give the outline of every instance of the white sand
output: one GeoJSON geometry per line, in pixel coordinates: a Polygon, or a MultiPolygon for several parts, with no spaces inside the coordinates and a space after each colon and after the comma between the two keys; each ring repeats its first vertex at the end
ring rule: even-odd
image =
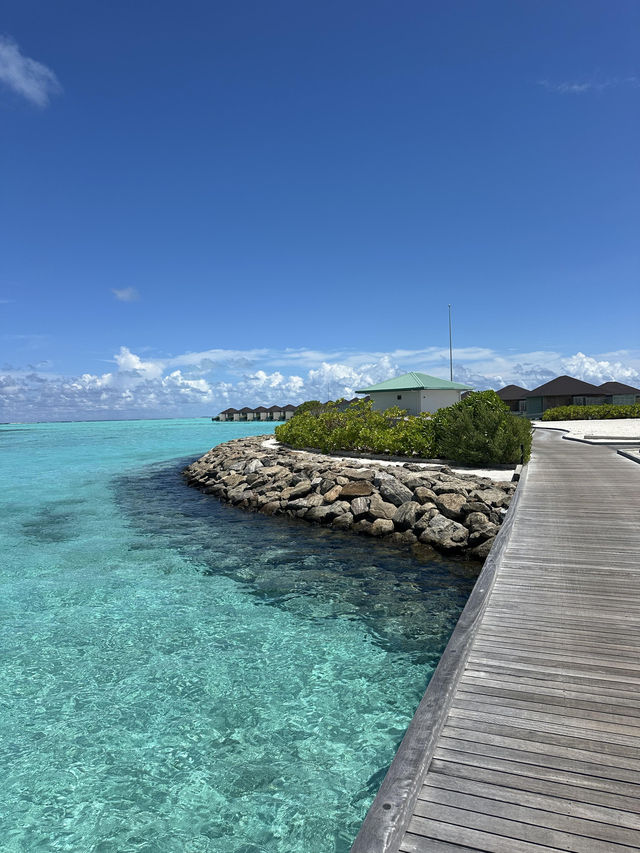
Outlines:
{"type": "MultiPolygon", "coordinates": [[[[497,481],[504,481],[508,482],[512,480],[514,469],[486,469],[466,467],[456,467],[452,465],[451,470],[462,475],[470,475],[490,478],[497,481]]],[[[396,466],[401,466],[408,462],[412,462],[411,459],[400,461],[395,461],[356,457],[345,457],[332,454],[330,458],[350,463],[360,463],[364,468],[373,463],[377,465],[396,466]]],[[[425,463],[414,463],[427,470],[439,470],[443,464],[425,463]]],[[[262,443],[264,447],[272,448],[276,448],[280,446],[276,439],[267,439],[262,443]]],[[[307,453],[307,451],[287,448],[293,452],[300,453],[307,453]]]]}
{"type": "Polygon", "coordinates": [[[573,436],[580,438],[591,436],[611,438],[612,437],[627,440],[637,439],[640,444],[640,418],[622,419],[584,420],[562,421],[532,421],[533,427],[562,430],[573,436]]]}

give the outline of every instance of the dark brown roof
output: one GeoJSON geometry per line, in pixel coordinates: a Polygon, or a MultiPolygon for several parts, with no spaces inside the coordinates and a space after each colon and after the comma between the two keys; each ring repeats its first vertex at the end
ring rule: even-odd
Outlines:
{"type": "Polygon", "coordinates": [[[288,404],[283,407],[282,411],[296,411],[298,406],[294,406],[293,404],[288,404]]]}
{"type": "Polygon", "coordinates": [[[640,389],[634,387],[626,384],[615,381],[611,381],[603,383],[599,387],[600,391],[608,395],[636,394],[640,394],[640,389]]]}
{"type": "Polygon", "coordinates": [[[251,408],[247,407],[245,407],[240,410],[240,413],[254,413],[255,410],[251,408]]]}
{"type": "Polygon", "coordinates": [[[283,411],[282,407],[275,405],[273,405],[266,410],[269,412],[278,412],[283,411]]]}
{"type": "Polygon", "coordinates": [[[227,408],[227,409],[220,413],[221,414],[234,414],[238,413],[238,410],[234,408],[227,408]]]}
{"type": "Polygon", "coordinates": [[[267,412],[269,411],[266,407],[262,406],[258,406],[254,411],[256,413],[267,412]]]}
{"type": "Polygon", "coordinates": [[[496,392],[500,398],[504,401],[516,400],[525,398],[529,394],[529,390],[514,384],[510,384],[501,389],[496,392]]]}
{"type": "Polygon", "coordinates": [[[578,379],[565,375],[563,375],[547,382],[530,391],[526,392],[526,397],[553,396],[580,396],[584,395],[595,396],[602,396],[603,392],[596,386],[578,379]]]}

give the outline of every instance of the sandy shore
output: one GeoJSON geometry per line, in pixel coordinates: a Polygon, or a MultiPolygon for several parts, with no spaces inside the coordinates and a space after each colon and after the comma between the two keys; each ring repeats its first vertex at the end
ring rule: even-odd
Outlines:
{"type": "Polygon", "coordinates": [[[532,421],[533,427],[562,430],[578,438],[592,437],[615,438],[626,440],[638,439],[640,444],[640,418],[630,418],[626,419],[579,420],[567,421],[532,421]]]}
{"type": "MultiPolygon", "coordinates": [[[[515,466],[507,469],[480,468],[468,467],[458,467],[450,465],[451,470],[457,473],[489,478],[496,481],[510,482],[513,477],[515,466]]],[[[399,461],[375,459],[360,457],[346,457],[332,454],[330,458],[347,463],[361,463],[365,467],[373,461],[378,465],[389,466],[403,466],[407,461],[418,465],[426,471],[433,469],[440,469],[443,463],[438,464],[432,463],[415,463],[409,458],[399,461]]],[[[268,439],[263,442],[263,446],[274,449],[281,446],[276,439],[268,439]]],[[[311,455],[307,451],[290,448],[291,452],[311,455]]]]}

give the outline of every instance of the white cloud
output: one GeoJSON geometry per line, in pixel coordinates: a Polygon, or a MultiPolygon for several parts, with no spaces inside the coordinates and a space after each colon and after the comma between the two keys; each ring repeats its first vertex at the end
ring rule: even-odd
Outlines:
{"type": "Polygon", "coordinates": [[[595,78],[590,81],[566,81],[554,83],[545,79],[539,81],[539,85],[552,92],[560,94],[576,95],[585,94],[591,92],[601,92],[610,88],[629,87],[636,88],[640,87],[640,78],[636,76],[630,76],[626,77],[612,77],[604,79],[595,78]]]}
{"type": "Polygon", "coordinates": [[[0,36],[0,81],[7,87],[39,107],[45,107],[53,95],[62,92],[62,88],[55,74],[45,65],[23,55],[18,46],[13,40],[4,36],[0,36]]]}
{"type": "Polygon", "coordinates": [[[139,293],[136,288],[132,287],[121,289],[112,289],[112,292],[118,301],[127,302],[139,301],[140,297],[139,293]]]}
{"type": "MultiPolygon", "coordinates": [[[[161,358],[142,357],[124,345],[113,358],[114,368],[102,374],[83,373],[73,378],[52,373],[46,363],[21,369],[7,365],[0,369],[0,421],[162,416],[214,415],[228,406],[282,405],[312,399],[323,400],[354,396],[358,389],[413,369],[449,378],[448,349],[398,350],[392,353],[342,352],[340,359],[327,357],[338,354],[306,350],[211,350],[161,358]]],[[[580,352],[570,355],[550,351],[506,352],[471,347],[454,350],[454,378],[478,389],[499,388],[511,382],[530,388],[564,373],[598,384],[613,379],[640,387],[640,351],[630,350],[591,356],[580,352]]]]}

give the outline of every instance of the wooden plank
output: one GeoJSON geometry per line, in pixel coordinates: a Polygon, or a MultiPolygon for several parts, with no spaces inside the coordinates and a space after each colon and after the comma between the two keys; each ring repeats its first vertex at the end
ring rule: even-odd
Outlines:
{"type": "MultiPolygon", "coordinates": [[[[579,798],[562,796],[558,793],[551,793],[548,788],[543,792],[533,792],[522,786],[522,778],[515,777],[518,786],[491,783],[438,773],[431,766],[419,798],[427,800],[432,798],[429,789],[436,788],[499,801],[504,804],[513,803],[517,805],[542,810],[570,818],[577,818],[626,828],[636,833],[640,832],[640,815],[628,812],[617,807],[605,807],[583,802],[579,799],[583,791],[573,789],[579,798]]],[[[581,834],[604,833],[603,829],[587,827],[588,831],[581,834]]],[[[630,837],[619,839],[624,843],[631,843],[630,837]]],[[[593,837],[611,837],[607,832],[593,837]]],[[[567,828],[569,824],[564,824],[561,828],[567,828]]],[[[640,841],[640,837],[635,837],[635,841],[640,841]]]]}
{"type": "MultiPolygon", "coordinates": [[[[455,790],[430,785],[423,787],[416,809],[416,814],[433,817],[434,805],[457,808],[472,812],[479,812],[488,817],[493,817],[545,829],[582,836],[591,840],[593,851],[600,850],[610,853],[606,846],[601,843],[628,845],[631,849],[640,845],[640,832],[635,829],[619,826],[614,813],[607,821],[603,822],[596,818],[575,817],[569,814],[557,812],[554,807],[556,801],[523,793],[520,802],[511,797],[506,801],[498,797],[474,794],[464,790],[464,784],[455,790]],[[537,800],[539,806],[529,806],[526,799],[537,800]]],[[[550,843],[543,838],[519,835],[514,832],[514,836],[529,840],[550,843]]]]}
{"type": "MultiPolygon", "coordinates": [[[[583,836],[510,818],[492,815],[474,810],[437,803],[418,802],[415,815],[408,828],[416,834],[426,834],[423,830],[429,830],[429,824],[424,825],[420,822],[421,818],[431,821],[446,821],[452,828],[450,837],[443,839],[460,843],[454,830],[463,827],[483,831],[496,836],[502,836],[512,844],[517,841],[534,843],[570,853],[637,853],[638,848],[583,836]]],[[[520,810],[514,813],[520,815],[520,810]]]]}
{"type": "Polygon", "coordinates": [[[446,839],[450,839],[454,834],[461,844],[456,845],[469,853],[471,851],[488,851],[488,853],[558,853],[558,849],[516,840],[461,826],[453,827],[447,823],[419,818],[413,818],[399,848],[402,853],[430,853],[438,848],[431,846],[437,843],[452,843],[446,839]],[[414,825],[419,832],[413,832],[414,825]]]}
{"type": "MultiPolygon", "coordinates": [[[[477,745],[475,749],[467,749],[465,742],[451,742],[437,748],[432,764],[437,761],[445,761],[470,767],[503,772],[575,785],[581,788],[608,793],[633,799],[640,799],[640,786],[636,775],[623,771],[619,771],[626,774],[622,780],[615,778],[618,771],[604,775],[601,766],[582,762],[569,765],[563,760],[524,751],[500,750],[492,750],[483,745],[477,745]]],[[[584,794],[583,800],[588,802],[588,795],[584,794]]]]}
{"type": "Polygon", "coordinates": [[[461,756],[459,761],[438,759],[434,758],[430,766],[429,772],[425,778],[426,785],[434,774],[488,783],[493,786],[502,786],[514,789],[514,796],[519,798],[522,792],[540,793],[566,800],[572,808],[580,808],[584,803],[615,810],[619,813],[618,824],[640,828],[640,786],[624,786],[625,794],[606,791],[589,787],[585,782],[585,778],[568,772],[559,774],[544,768],[510,762],[508,773],[503,762],[499,762],[500,769],[479,766],[476,762],[466,764],[461,756]],[[629,796],[629,790],[636,790],[636,796],[629,796]]]}

